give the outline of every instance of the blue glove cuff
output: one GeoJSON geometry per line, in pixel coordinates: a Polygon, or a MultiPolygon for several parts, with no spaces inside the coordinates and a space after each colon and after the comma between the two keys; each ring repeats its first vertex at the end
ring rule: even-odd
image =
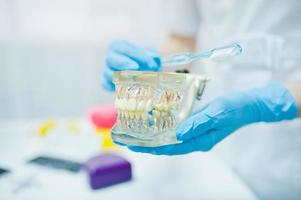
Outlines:
{"type": "Polygon", "coordinates": [[[255,104],[259,114],[259,121],[266,122],[275,122],[284,120],[288,120],[296,118],[298,114],[298,108],[297,104],[295,100],[288,90],[283,84],[275,82],[266,86],[262,88],[258,88],[251,90],[249,94],[255,96],[255,104]]]}

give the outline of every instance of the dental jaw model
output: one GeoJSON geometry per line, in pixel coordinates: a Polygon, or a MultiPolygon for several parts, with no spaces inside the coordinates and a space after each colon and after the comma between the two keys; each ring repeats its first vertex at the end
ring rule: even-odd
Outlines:
{"type": "Polygon", "coordinates": [[[174,127],[175,122],[175,118],[173,114],[172,115],[172,110],[176,109],[181,98],[180,94],[176,91],[167,90],[162,92],[156,105],[154,103],[154,97],[155,93],[154,88],[147,86],[142,87],[128,86],[119,86],[117,89],[117,96],[115,104],[118,110],[119,110],[118,125],[124,129],[129,131],[148,132],[153,132],[153,133],[165,130],[174,127]]]}
{"type": "Polygon", "coordinates": [[[189,115],[194,103],[195,99],[200,99],[208,79],[204,77],[178,73],[150,72],[126,71],[114,72],[113,79],[116,86],[116,94],[115,105],[118,111],[117,121],[112,130],[112,137],[115,142],[124,144],[140,146],[159,146],[178,143],[175,132],[177,125],[189,115]]]}

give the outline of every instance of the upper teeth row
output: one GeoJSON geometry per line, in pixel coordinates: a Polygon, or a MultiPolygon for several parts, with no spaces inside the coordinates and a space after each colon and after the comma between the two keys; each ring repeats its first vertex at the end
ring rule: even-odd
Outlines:
{"type": "Polygon", "coordinates": [[[116,108],[121,109],[119,110],[138,111],[150,111],[152,108],[152,101],[151,99],[147,100],[138,100],[133,98],[129,99],[124,98],[120,99],[116,98],[115,103],[116,108]]]}
{"type": "Polygon", "coordinates": [[[127,127],[131,129],[136,126],[140,127],[139,123],[143,123],[142,124],[145,130],[154,126],[159,130],[162,130],[166,128],[170,128],[174,127],[175,123],[175,118],[172,111],[176,109],[180,103],[181,97],[179,91],[175,91],[167,89],[162,91],[157,89],[158,95],[153,88],[139,85],[125,86],[127,85],[117,85],[116,94],[115,105],[118,110],[118,124],[122,127],[127,127]]]}
{"type": "Polygon", "coordinates": [[[134,98],[142,100],[143,99],[148,99],[152,97],[154,92],[153,89],[154,88],[148,87],[128,86],[118,85],[116,91],[116,97],[119,99],[125,98],[127,99],[134,98]]]}

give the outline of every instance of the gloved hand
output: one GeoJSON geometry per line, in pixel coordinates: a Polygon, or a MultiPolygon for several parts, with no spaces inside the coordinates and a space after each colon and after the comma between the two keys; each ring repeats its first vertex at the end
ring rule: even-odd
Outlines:
{"type": "Polygon", "coordinates": [[[176,131],[178,140],[184,141],[182,142],[184,143],[153,148],[149,147],[143,147],[129,146],[129,149],[134,151],[155,154],[173,155],[182,154],[198,151],[209,151],[212,147],[234,131],[248,124],[259,122],[274,122],[296,118],[298,113],[297,105],[294,99],[287,89],[281,83],[274,83],[264,87],[242,92],[234,92],[214,100],[206,106],[179,125],[176,131]]]}
{"type": "Polygon", "coordinates": [[[105,89],[112,91],[115,89],[114,85],[112,81],[112,77],[113,71],[126,70],[130,70],[153,71],[159,71],[161,64],[160,55],[153,50],[141,47],[136,46],[125,41],[113,41],[108,47],[107,51],[106,66],[104,71],[102,84],[105,89]]]}

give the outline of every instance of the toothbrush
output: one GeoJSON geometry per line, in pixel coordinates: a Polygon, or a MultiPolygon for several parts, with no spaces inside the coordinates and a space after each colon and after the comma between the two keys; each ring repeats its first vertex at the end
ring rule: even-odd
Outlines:
{"type": "Polygon", "coordinates": [[[203,52],[189,52],[172,55],[162,58],[162,66],[172,66],[188,64],[203,59],[208,59],[216,61],[221,61],[240,54],[242,51],[241,45],[235,43],[225,46],[219,47],[203,52]]]}

